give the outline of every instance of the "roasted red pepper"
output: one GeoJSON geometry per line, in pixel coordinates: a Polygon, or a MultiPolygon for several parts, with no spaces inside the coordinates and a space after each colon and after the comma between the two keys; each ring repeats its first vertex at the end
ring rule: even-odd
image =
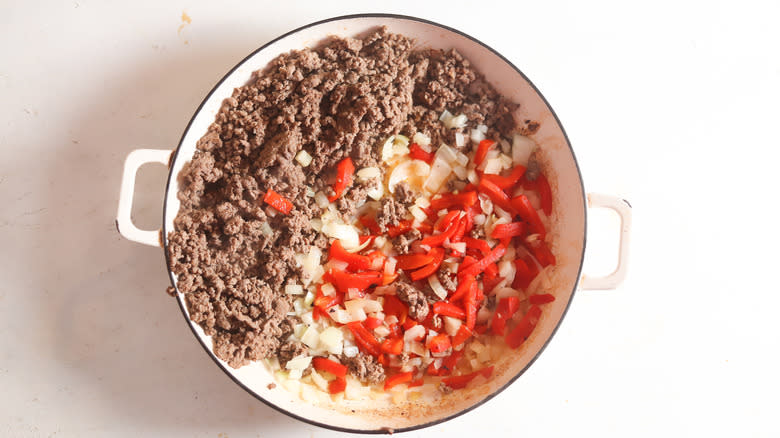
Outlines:
{"type": "Polygon", "coordinates": [[[435,212],[453,207],[459,207],[465,210],[476,204],[478,200],[477,193],[473,191],[467,191],[457,194],[446,193],[430,201],[430,206],[435,212]]]}
{"type": "Polygon", "coordinates": [[[510,174],[506,176],[502,176],[489,174],[485,174],[481,177],[488,180],[493,183],[498,187],[504,190],[514,187],[523,176],[526,170],[525,166],[518,165],[513,168],[510,174]]]}
{"type": "Polygon", "coordinates": [[[381,348],[381,344],[379,342],[369,330],[358,321],[354,321],[346,324],[347,328],[351,331],[355,339],[356,343],[360,349],[374,356],[379,356],[381,348]]]}
{"type": "Polygon", "coordinates": [[[398,324],[403,324],[406,331],[408,329],[405,324],[407,322],[408,310],[407,305],[402,302],[394,295],[388,295],[384,297],[383,309],[386,316],[395,316],[398,320],[398,324]]]}
{"type": "Polygon", "coordinates": [[[401,220],[397,226],[387,226],[387,234],[391,237],[396,237],[406,233],[412,230],[413,221],[409,220],[401,220]]]}
{"type": "Polygon", "coordinates": [[[422,147],[415,143],[412,143],[409,148],[409,155],[412,159],[416,159],[421,160],[429,164],[433,162],[435,155],[433,152],[428,152],[422,149],[422,147]]]}
{"type": "Polygon", "coordinates": [[[556,265],[556,259],[549,248],[547,246],[544,241],[540,240],[536,240],[527,244],[526,246],[536,259],[543,268],[549,265],[556,265]]]}
{"type": "Polygon", "coordinates": [[[381,351],[388,354],[399,355],[402,353],[404,343],[403,338],[387,338],[382,342],[381,347],[381,351]]]}
{"type": "Polygon", "coordinates": [[[525,231],[525,227],[524,223],[520,222],[511,222],[513,223],[501,224],[495,226],[491,233],[491,237],[495,239],[500,239],[508,237],[514,237],[523,235],[525,231]]]}
{"type": "Polygon", "coordinates": [[[517,348],[521,346],[530,335],[536,326],[541,315],[542,311],[537,305],[532,305],[526,314],[514,329],[506,336],[505,341],[510,348],[517,348]]]}
{"type": "Polygon", "coordinates": [[[496,246],[489,254],[479,261],[459,270],[458,275],[459,278],[467,275],[476,275],[485,270],[487,266],[499,260],[503,256],[506,251],[506,247],[503,243],[496,246]]]}
{"type": "Polygon", "coordinates": [[[473,335],[473,331],[466,326],[465,324],[461,324],[456,334],[452,340],[452,346],[455,348],[464,343],[473,335]]]}
{"type": "Polygon", "coordinates": [[[468,275],[458,279],[460,280],[456,289],[450,297],[451,302],[462,299],[469,292],[472,287],[476,287],[476,283],[475,276],[471,275],[468,275]]]}
{"type": "Polygon", "coordinates": [[[381,234],[381,230],[374,218],[368,215],[364,215],[359,218],[360,223],[366,228],[373,234],[377,235],[381,234]]]}
{"type": "Polygon", "coordinates": [[[442,382],[447,386],[453,389],[461,389],[467,386],[467,384],[477,376],[481,375],[487,379],[492,375],[493,369],[493,365],[480,370],[467,374],[459,376],[448,377],[443,379],[442,382]]]}
{"type": "Polygon", "coordinates": [[[537,305],[546,304],[554,301],[555,297],[550,294],[537,294],[529,296],[529,303],[533,305],[537,305]]]}
{"type": "Polygon", "coordinates": [[[404,255],[400,255],[396,257],[397,261],[396,267],[406,271],[418,268],[426,265],[432,262],[434,258],[432,255],[426,254],[408,254],[404,255]]]}
{"type": "Polygon", "coordinates": [[[286,199],[276,192],[270,189],[268,189],[264,197],[264,202],[268,204],[275,209],[283,214],[288,215],[293,207],[293,205],[290,201],[286,199]]]}
{"type": "Polygon", "coordinates": [[[334,194],[328,197],[328,201],[332,202],[339,198],[347,188],[352,184],[355,168],[351,158],[347,157],[339,162],[337,166],[337,174],[336,181],[333,187],[334,194]]]}
{"type": "Polygon", "coordinates": [[[382,273],[378,272],[370,271],[355,273],[349,273],[344,271],[332,269],[329,273],[337,290],[342,293],[347,293],[349,288],[354,288],[360,291],[364,291],[371,286],[381,284],[383,279],[382,273]]]}
{"type": "Polygon", "coordinates": [[[447,316],[464,320],[466,316],[465,311],[459,307],[451,303],[443,301],[439,301],[433,304],[433,312],[440,315],[447,316]]]}
{"type": "Polygon", "coordinates": [[[335,239],[331,245],[329,252],[329,258],[346,262],[348,264],[348,268],[355,270],[367,270],[372,269],[372,261],[370,257],[348,252],[343,247],[339,239],[335,239]]]}
{"type": "Polygon", "coordinates": [[[433,353],[440,353],[446,351],[451,348],[451,342],[449,336],[445,334],[439,334],[433,337],[429,337],[426,343],[427,348],[433,353]]]}
{"type": "Polygon", "coordinates": [[[383,320],[377,318],[371,317],[367,317],[363,322],[364,325],[367,329],[372,330],[378,327],[383,325],[383,320]]]}
{"type": "Polygon", "coordinates": [[[328,372],[332,374],[337,377],[345,377],[348,368],[344,365],[324,357],[314,357],[312,360],[312,364],[314,368],[318,371],[323,371],[328,372]]]}
{"type": "Polygon", "coordinates": [[[462,240],[467,244],[467,248],[471,248],[476,249],[484,256],[490,253],[491,249],[487,241],[470,237],[466,237],[462,240]]]}
{"type": "Polygon", "coordinates": [[[503,336],[505,331],[506,323],[517,311],[519,308],[520,302],[517,297],[511,296],[513,297],[507,297],[500,299],[493,316],[491,328],[493,333],[499,336],[503,336]]]}
{"type": "Polygon", "coordinates": [[[511,200],[511,205],[519,216],[528,223],[532,233],[540,234],[542,240],[546,235],[546,230],[538,214],[526,196],[521,194],[511,200]]]}
{"type": "Polygon", "coordinates": [[[444,258],[444,250],[440,248],[432,248],[428,255],[433,255],[433,260],[430,264],[412,272],[409,275],[413,281],[417,281],[426,278],[431,275],[437,272],[444,258]]]}
{"type": "Polygon", "coordinates": [[[479,143],[473,159],[473,162],[478,166],[484,161],[490,148],[497,142],[488,139],[484,139],[479,143]]]}
{"type": "Polygon", "coordinates": [[[346,386],[346,382],[345,378],[341,377],[337,377],[337,378],[329,382],[328,387],[330,394],[335,394],[340,393],[344,391],[346,386]]]}
{"type": "Polygon", "coordinates": [[[385,381],[384,389],[388,390],[397,385],[405,383],[411,382],[414,374],[410,371],[408,372],[404,372],[396,374],[387,378],[385,381]]]}
{"type": "Polygon", "coordinates": [[[510,198],[504,191],[492,182],[490,180],[482,178],[479,183],[478,187],[478,191],[488,196],[494,204],[507,211],[512,212],[513,208],[510,202],[510,198]]]}

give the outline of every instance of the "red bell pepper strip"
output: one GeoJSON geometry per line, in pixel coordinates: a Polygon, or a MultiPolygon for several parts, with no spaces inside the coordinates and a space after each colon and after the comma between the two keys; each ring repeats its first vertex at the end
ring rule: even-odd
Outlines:
{"type": "Polygon", "coordinates": [[[556,264],[556,259],[551,251],[543,241],[537,240],[526,245],[535,258],[539,263],[543,267],[556,264]]]}
{"type": "Polygon", "coordinates": [[[496,142],[488,139],[484,139],[479,143],[473,159],[473,162],[478,166],[483,162],[486,157],[489,150],[496,142]]]}
{"type": "Polygon", "coordinates": [[[463,320],[465,320],[466,316],[465,311],[459,307],[451,303],[443,301],[439,301],[433,304],[433,312],[440,315],[447,316],[463,320]]]}
{"type": "Polygon", "coordinates": [[[344,271],[332,269],[329,272],[335,286],[340,293],[347,293],[348,289],[353,288],[364,291],[371,286],[381,284],[383,279],[382,273],[370,271],[355,273],[348,273],[344,271]]]}
{"type": "Polygon", "coordinates": [[[453,301],[459,300],[466,296],[466,295],[472,287],[476,286],[475,276],[469,275],[459,279],[458,287],[457,285],[456,289],[450,297],[450,302],[455,302],[453,301]]]}
{"type": "Polygon", "coordinates": [[[454,349],[467,341],[473,334],[473,331],[466,326],[466,325],[462,323],[452,340],[452,345],[454,349]]]}
{"type": "Polygon", "coordinates": [[[328,372],[332,374],[337,377],[345,377],[348,368],[344,365],[324,357],[314,357],[312,360],[312,364],[314,368],[318,371],[323,371],[328,372]]]}
{"type": "Polygon", "coordinates": [[[463,238],[467,228],[471,219],[469,215],[465,215],[465,216],[461,218],[459,222],[455,228],[455,231],[450,238],[450,242],[460,242],[463,238]]]}
{"type": "Polygon", "coordinates": [[[464,352],[462,351],[453,351],[450,355],[445,357],[442,361],[441,365],[438,371],[438,375],[442,376],[445,375],[450,375],[456,367],[458,361],[462,356],[464,352]]]}
{"type": "Polygon", "coordinates": [[[476,317],[479,307],[478,299],[479,291],[478,287],[471,287],[464,298],[464,304],[466,315],[466,326],[470,329],[474,329],[476,322],[476,317]]]}
{"type": "Polygon", "coordinates": [[[329,313],[322,309],[322,308],[314,306],[312,310],[312,318],[314,321],[318,321],[321,317],[324,317],[329,318],[329,313]]]}
{"type": "Polygon", "coordinates": [[[364,215],[359,218],[360,223],[366,228],[373,234],[377,235],[382,234],[379,226],[374,218],[368,215],[364,215]]]}
{"type": "Polygon", "coordinates": [[[483,279],[483,293],[490,294],[493,289],[504,279],[498,276],[498,269],[495,263],[492,263],[485,269],[483,279]]]}
{"type": "Polygon", "coordinates": [[[473,331],[473,332],[478,334],[481,335],[485,334],[488,330],[488,326],[485,324],[480,324],[476,325],[473,331]]]}
{"type": "MultiPolygon", "coordinates": [[[[407,318],[402,324],[404,331],[406,331],[419,324],[414,320],[410,318],[407,318]]],[[[420,339],[415,339],[418,340],[420,339]]]]}
{"type": "Polygon", "coordinates": [[[416,159],[421,160],[429,164],[433,162],[435,155],[433,152],[428,152],[424,150],[416,143],[412,143],[409,148],[409,155],[412,159],[416,159]]]}
{"type": "Polygon", "coordinates": [[[486,378],[489,378],[492,374],[493,370],[493,366],[491,366],[471,373],[459,376],[448,377],[443,379],[442,382],[447,386],[453,389],[461,389],[467,386],[467,384],[477,376],[481,375],[486,378]]]}
{"type": "Polygon", "coordinates": [[[523,176],[526,170],[525,166],[519,165],[513,168],[510,174],[506,176],[502,176],[489,174],[484,174],[481,178],[487,179],[494,184],[500,188],[504,190],[514,187],[523,176]]]}
{"type": "Polygon", "coordinates": [[[439,334],[431,338],[428,338],[426,345],[429,350],[434,353],[440,353],[446,351],[451,348],[451,342],[449,336],[445,334],[439,334]]]}
{"type": "Polygon", "coordinates": [[[420,379],[414,380],[409,383],[408,383],[407,387],[409,388],[422,386],[424,383],[424,381],[421,377],[420,379]]]}
{"type": "Polygon", "coordinates": [[[337,377],[337,378],[329,382],[328,389],[331,394],[335,394],[340,393],[344,391],[346,386],[346,382],[345,378],[341,377],[337,377]]]}
{"type": "Polygon", "coordinates": [[[270,189],[268,189],[264,197],[264,202],[268,204],[275,209],[283,214],[288,215],[293,207],[293,204],[288,200],[276,192],[270,189]]]}
{"type": "Polygon", "coordinates": [[[385,354],[380,354],[377,358],[377,362],[386,368],[389,366],[389,360],[387,355],[385,354]]]}
{"type": "Polygon", "coordinates": [[[331,296],[320,296],[316,298],[313,303],[313,306],[321,309],[326,310],[338,304],[342,301],[340,296],[335,295],[331,296]]]}
{"type": "Polygon", "coordinates": [[[388,390],[397,385],[400,384],[411,382],[413,377],[413,372],[409,371],[410,372],[405,372],[399,373],[389,377],[385,381],[384,390],[388,390]]]}
{"type": "Polygon", "coordinates": [[[431,224],[427,223],[421,223],[417,226],[417,230],[421,232],[424,235],[433,233],[433,227],[431,224]]]}
{"type": "Polygon", "coordinates": [[[503,336],[505,331],[506,323],[517,311],[519,308],[520,302],[517,297],[511,296],[513,297],[508,297],[502,298],[496,306],[496,310],[493,316],[491,328],[493,333],[499,336],[503,336]]]}
{"type": "Polygon", "coordinates": [[[551,189],[549,183],[547,179],[543,174],[539,174],[536,180],[537,191],[540,196],[540,200],[542,208],[545,214],[549,216],[552,212],[552,196],[551,189]]]}
{"type": "Polygon", "coordinates": [[[479,261],[459,270],[458,275],[459,278],[466,275],[476,275],[485,270],[490,264],[494,263],[500,259],[506,251],[506,246],[502,243],[494,248],[489,254],[479,261]]]}
{"type": "Polygon", "coordinates": [[[346,262],[348,264],[348,268],[355,270],[368,270],[372,268],[372,260],[367,256],[357,254],[348,252],[344,249],[339,239],[335,239],[331,245],[329,252],[329,258],[346,262]]]}
{"type": "Polygon", "coordinates": [[[402,354],[404,342],[403,338],[398,338],[388,338],[383,341],[381,345],[381,352],[389,354],[398,355],[402,354]]]}
{"type": "MultiPolygon", "coordinates": [[[[474,257],[468,255],[463,258],[463,262],[460,264],[459,268],[459,272],[464,270],[468,267],[476,263],[477,259],[474,257]]],[[[490,249],[487,254],[486,255],[490,253],[490,249]]]]}
{"type": "Polygon", "coordinates": [[[505,341],[510,348],[518,348],[530,335],[536,326],[541,315],[542,311],[538,306],[535,305],[530,307],[530,308],[526,314],[514,329],[506,336],[505,341]]]}
{"type": "Polygon", "coordinates": [[[379,356],[381,348],[381,345],[371,332],[367,329],[358,321],[354,321],[346,324],[347,328],[351,331],[355,339],[357,345],[363,350],[374,356],[379,356]]]}
{"type": "Polygon", "coordinates": [[[537,294],[529,296],[529,303],[533,305],[537,305],[546,304],[554,301],[555,297],[550,294],[537,294]]]}
{"type": "Polygon", "coordinates": [[[398,323],[404,325],[404,331],[411,327],[406,327],[408,312],[408,307],[394,295],[387,295],[384,297],[383,310],[386,316],[394,316],[398,319],[398,323]]]}
{"type": "Polygon", "coordinates": [[[385,286],[391,284],[398,276],[398,275],[391,266],[387,258],[385,258],[384,263],[382,277],[382,285],[385,286]]]}
{"type": "MultiPolygon", "coordinates": [[[[513,281],[512,287],[516,289],[520,289],[524,291],[527,289],[530,283],[536,275],[529,266],[527,262],[522,259],[516,259],[514,263],[516,268],[515,277],[513,281]]],[[[537,266],[532,262],[534,268],[537,266]]]]}
{"type": "Polygon", "coordinates": [[[477,203],[478,199],[477,193],[472,190],[456,194],[447,193],[443,194],[439,197],[435,198],[430,201],[430,208],[437,211],[454,207],[460,207],[465,210],[477,203]]]}
{"type": "Polygon", "coordinates": [[[341,197],[346,188],[352,185],[355,168],[351,158],[347,157],[339,162],[337,165],[337,175],[335,184],[333,185],[334,195],[328,197],[328,201],[332,202],[341,197]]]}
{"type": "Polygon", "coordinates": [[[433,261],[428,265],[421,268],[410,273],[410,277],[413,281],[417,281],[427,277],[435,273],[439,268],[444,258],[444,250],[440,248],[432,248],[429,254],[433,256],[433,261]]]}
{"type": "Polygon", "coordinates": [[[435,225],[434,224],[434,229],[438,231],[444,231],[450,227],[459,217],[460,211],[456,210],[448,212],[439,218],[435,225]]]}
{"type": "Polygon", "coordinates": [[[364,324],[367,329],[372,330],[378,327],[383,325],[384,322],[381,319],[372,317],[367,317],[367,319],[363,321],[364,324]]]}
{"type": "Polygon", "coordinates": [[[513,207],[510,203],[510,198],[504,191],[489,180],[482,178],[479,183],[478,187],[478,191],[487,195],[492,200],[494,204],[509,212],[513,212],[513,207]]]}
{"type": "Polygon", "coordinates": [[[396,237],[411,231],[413,222],[412,220],[401,220],[397,226],[387,226],[387,234],[391,237],[396,237]]]}
{"type": "Polygon", "coordinates": [[[491,237],[495,239],[500,239],[508,237],[514,237],[523,235],[525,231],[525,226],[523,222],[511,222],[513,223],[502,224],[496,225],[491,233],[491,237]]]}
{"type": "Polygon", "coordinates": [[[433,261],[433,256],[428,254],[407,254],[405,255],[400,255],[396,257],[397,261],[396,267],[405,271],[411,270],[427,265],[433,261]]]}
{"type": "Polygon", "coordinates": [[[467,248],[471,248],[476,249],[484,256],[488,255],[490,253],[491,249],[487,241],[470,237],[464,237],[463,241],[466,243],[467,248]]]}
{"type": "Polygon", "coordinates": [[[530,229],[532,233],[540,234],[542,240],[546,235],[546,230],[538,214],[526,196],[521,194],[511,200],[511,205],[520,217],[529,224],[530,229]]]}

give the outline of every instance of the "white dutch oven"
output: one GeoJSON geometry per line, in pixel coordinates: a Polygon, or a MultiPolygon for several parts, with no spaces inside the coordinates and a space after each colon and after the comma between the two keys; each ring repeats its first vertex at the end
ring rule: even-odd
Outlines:
{"type": "MultiPolygon", "coordinates": [[[[154,246],[163,246],[167,252],[167,235],[173,228],[173,221],[179,209],[177,175],[194,153],[197,140],[205,134],[225,98],[230,97],[234,89],[247,83],[253,71],[264,68],[270,60],[285,52],[314,45],[328,35],[353,36],[376,26],[385,25],[392,31],[415,38],[420,46],[446,49],[454,48],[471,61],[504,96],[521,104],[517,116],[519,120],[538,120],[542,126],[533,138],[544,150],[548,159],[547,169],[555,200],[552,231],[558,242],[554,248],[558,262],[558,271],[553,280],[557,300],[548,306],[532,336],[519,350],[499,361],[493,378],[485,385],[470,391],[458,391],[456,397],[448,397],[436,403],[426,403],[420,400],[415,404],[396,407],[382,401],[371,401],[311,404],[279,387],[268,389],[274,378],[260,362],[234,370],[212,353],[212,341],[197,324],[191,322],[182,295],[177,293],[178,303],[194,334],[214,361],[237,383],[260,400],[280,411],[307,422],[332,429],[354,432],[374,433],[409,430],[436,424],[466,412],[491,398],[519,377],[543,350],[556,330],[576,289],[608,289],[617,287],[625,277],[631,215],[629,203],[621,199],[605,195],[585,194],[581,175],[571,146],[560,122],[542,95],[517,67],[490,48],[462,32],[428,21],[410,17],[380,14],[367,14],[334,18],[305,26],[280,37],[255,51],[229,72],[206,97],[190,121],[176,150],[134,150],[126,159],[117,216],[117,229],[127,239],[154,246]],[[588,207],[603,207],[615,210],[621,218],[619,257],[617,267],[611,275],[597,278],[581,276],[586,237],[586,220],[588,207]],[[136,170],[145,163],[160,163],[170,167],[164,202],[162,230],[141,231],[132,222],[130,217],[136,170]]],[[[176,287],[176,277],[170,273],[172,284],[176,287]]]]}

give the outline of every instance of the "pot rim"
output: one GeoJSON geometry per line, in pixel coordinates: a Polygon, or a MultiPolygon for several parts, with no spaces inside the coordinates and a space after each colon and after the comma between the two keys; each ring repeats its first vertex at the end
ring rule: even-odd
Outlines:
{"type": "Polygon", "coordinates": [[[229,70],[213,87],[203,99],[185,128],[176,148],[171,157],[163,204],[162,238],[166,267],[171,284],[176,291],[176,299],[184,318],[196,339],[218,367],[236,384],[258,400],[277,411],[302,422],[327,429],[341,432],[365,434],[382,434],[413,431],[437,425],[465,414],[481,406],[505,390],[529,369],[541,355],[557,332],[568,311],[581,279],[587,240],[587,200],[581,170],[568,136],[557,114],[542,93],[528,77],[508,59],[491,47],[479,40],[457,29],[429,20],[408,15],[387,13],[359,13],[332,17],[307,24],[278,36],[250,53],[229,70]],[[576,168],[582,194],[583,222],[582,252],[580,256],[580,261],[571,295],[561,315],[548,338],[527,365],[508,380],[506,384],[494,391],[483,399],[462,410],[437,420],[395,430],[385,428],[371,429],[356,429],[328,424],[312,420],[289,411],[267,400],[249,388],[239,379],[229,372],[199,335],[187,315],[186,308],[171,271],[168,247],[167,213],[166,202],[172,181],[175,177],[173,170],[186,135],[205,104],[224,81],[230,76],[247,60],[274,43],[300,31],[326,23],[356,18],[387,18],[414,21],[438,27],[457,34],[474,42],[491,52],[512,68],[532,87],[548,108],[560,128],[576,168]]]}

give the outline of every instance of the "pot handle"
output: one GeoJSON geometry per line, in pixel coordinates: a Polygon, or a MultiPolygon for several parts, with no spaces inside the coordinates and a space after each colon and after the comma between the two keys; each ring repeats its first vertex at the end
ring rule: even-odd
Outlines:
{"type": "Polygon", "coordinates": [[[629,254],[630,234],[632,223],[632,208],[630,204],[627,200],[620,198],[602,194],[590,193],[587,195],[589,208],[608,208],[613,210],[619,215],[621,222],[618,259],[616,269],[611,273],[602,277],[592,277],[585,274],[582,276],[580,284],[583,290],[611,289],[615,289],[624,281],[627,271],[629,254]]]}
{"type": "Polygon", "coordinates": [[[137,228],[132,221],[131,214],[137,170],[144,164],[153,163],[159,163],[168,166],[172,150],[137,149],[129,153],[125,161],[120,191],[116,222],[117,229],[122,236],[129,240],[152,246],[160,247],[160,230],[147,231],[137,228]]]}

